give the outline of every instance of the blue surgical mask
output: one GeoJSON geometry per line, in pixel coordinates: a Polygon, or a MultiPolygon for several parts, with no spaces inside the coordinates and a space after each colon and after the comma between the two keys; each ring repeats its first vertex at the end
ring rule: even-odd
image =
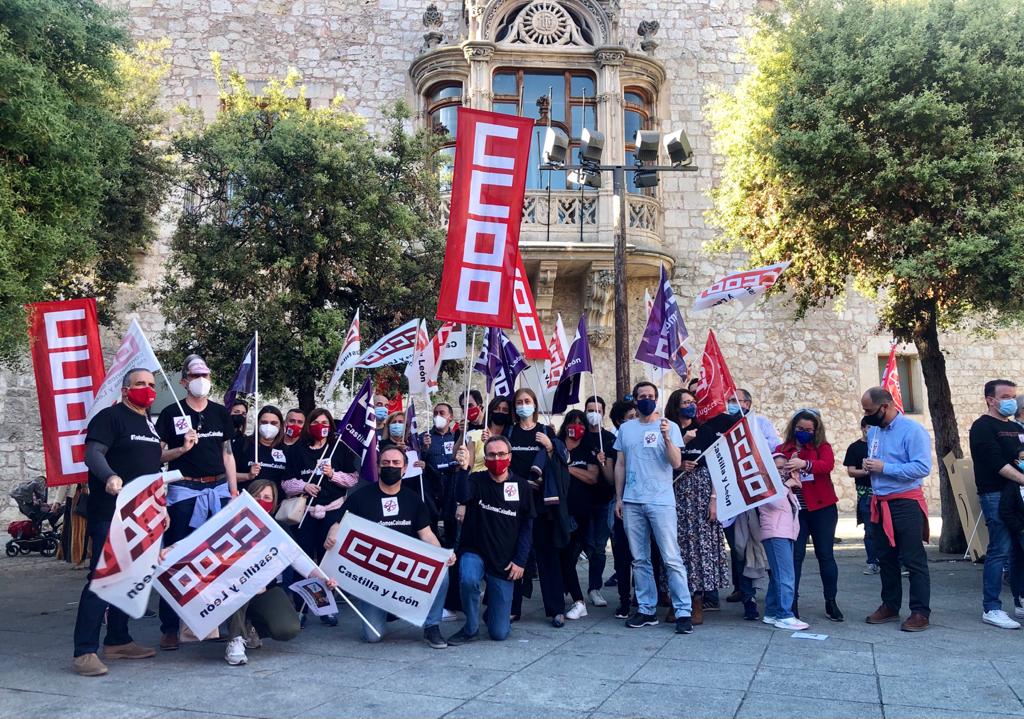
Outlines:
{"type": "Polygon", "coordinates": [[[726,410],[728,414],[740,414],[740,407],[738,403],[734,402],[728,402],[726,410]]]}
{"type": "Polygon", "coordinates": [[[388,412],[386,407],[374,407],[374,413],[378,421],[379,420],[384,420],[387,416],[388,412]]]}
{"type": "Polygon", "coordinates": [[[680,408],[680,413],[683,417],[690,418],[695,418],[697,414],[697,407],[694,403],[690,405],[687,405],[680,408]]]}
{"type": "Polygon", "coordinates": [[[521,405],[516,407],[516,413],[518,417],[523,418],[529,418],[533,416],[535,412],[533,405],[521,405]]]}
{"type": "Polygon", "coordinates": [[[390,434],[393,436],[398,437],[403,435],[405,426],[404,423],[390,423],[389,428],[390,434]]]}
{"type": "Polygon", "coordinates": [[[1004,417],[1011,417],[1017,412],[1017,399],[1003,399],[999,401],[998,408],[998,413],[1004,417]]]}
{"type": "Polygon", "coordinates": [[[806,445],[812,442],[814,438],[814,433],[810,431],[802,430],[796,430],[794,433],[795,438],[798,443],[806,445]]]}
{"type": "Polygon", "coordinates": [[[1018,460],[1017,465],[1018,470],[1022,472],[1024,472],[1024,460],[1018,460]]]}
{"type": "Polygon", "coordinates": [[[649,416],[655,412],[657,408],[657,403],[655,399],[645,398],[637,400],[637,406],[639,411],[642,416],[649,416]]]}

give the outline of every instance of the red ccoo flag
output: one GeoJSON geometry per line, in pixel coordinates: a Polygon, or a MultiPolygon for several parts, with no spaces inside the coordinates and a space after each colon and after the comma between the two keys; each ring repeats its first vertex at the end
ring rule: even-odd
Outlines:
{"type": "Polygon", "coordinates": [[[704,351],[697,388],[698,420],[704,421],[725,411],[728,398],[736,392],[736,386],[730,374],[713,330],[709,330],[704,351]]]}
{"type": "Polygon", "coordinates": [[[513,286],[513,298],[517,328],[523,348],[523,353],[526,359],[535,359],[546,360],[550,359],[551,355],[546,345],[531,289],[524,268],[521,254],[517,254],[517,260],[515,278],[513,286]]]}
{"type": "Polygon", "coordinates": [[[893,398],[895,407],[900,413],[904,413],[904,407],[901,392],[901,386],[897,363],[896,348],[895,343],[892,343],[887,365],[883,374],[881,387],[891,394],[893,398]]]}

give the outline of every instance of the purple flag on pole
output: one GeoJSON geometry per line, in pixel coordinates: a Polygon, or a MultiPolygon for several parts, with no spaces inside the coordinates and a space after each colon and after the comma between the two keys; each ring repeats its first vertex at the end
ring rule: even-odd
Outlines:
{"type": "Polygon", "coordinates": [[[499,337],[500,329],[489,326],[484,334],[481,352],[473,368],[477,372],[483,374],[486,379],[486,386],[489,393],[495,379],[499,376],[503,368],[503,360],[501,356],[501,342],[499,337]]]}
{"type": "Polygon", "coordinates": [[[688,332],[684,323],[666,272],[662,266],[660,283],[653,304],[640,344],[635,355],[636,360],[664,369],[672,369],[685,379],[687,375],[685,342],[688,337],[688,332]]]}
{"type": "Polygon", "coordinates": [[[485,375],[488,393],[493,390],[493,396],[509,396],[513,393],[517,377],[527,366],[525,360],[514,345],[499,328],[489,327],[484,336],[482,351],[472,369],[485,375]]]}
{"type": "Polygon", "coordinates": [[[359,476],[367,481],[375,483],[379,482],[378,460],[377,433],[374,431],[370,433],[370,444],[365,449],[362,454],[362,459],[359,476]]]}
{"type": "Polygon", "coordinates": [[[368,377],[361,387],[340,423],[339,430],[341,441],[357,456],[362,457],[376,435],[376,420],[372,403],[372,383],[368,377]]]}
{"type": "Polygon", "coordinates": [[[413,398],[409,396],[409,402],[406,411],[406,430],[408,441],[409,449],[416,451],[418,455],[421,450],[419,427],[415,411],[413,398]]]}
{"type": "Polygon", "coordinates": [[[243,359],[233,379],[229,389],[224,396],[224,405],[230,409],[231,405],[239,393],[249,395],[255,394],[255,386],[254,357],[255,341],[255,335],[243,352],[243,359]]]}
{"type": "Polygon", "coordinates": [[[580,318],[576,334],[570,346],[560,380],[552,400],[552,413],[562,413],[569,405],[579,402],[579,393],[581,381],[581,373],[586,372],[592,372],[592,363],[589,348],[589,342],[585,314],[580,318]]]}
{"type": "Polygon", "coordinates": [[[526,361],[519,351],[503,331],[499,330],[500,338],[502,345],[502,356],[505,376],[508,383],[508,389],[500,394],[503,396],[510,396],[514,391],[517,378],[527,367],[526,361]]]}

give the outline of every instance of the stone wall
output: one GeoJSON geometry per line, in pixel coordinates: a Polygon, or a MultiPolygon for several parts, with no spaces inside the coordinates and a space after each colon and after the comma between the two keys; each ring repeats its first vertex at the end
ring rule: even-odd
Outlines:
{"type": "MultiPolygon", "coordinates": [[[[888,339],[876,333],[876,316],[869,302],[854,295],[840,314],[825,308],[796,323],[782,298],[741,313],[732,306],[694,314],[685,309],[691,297],[720,275],[737,268],[743,257],[705,255],[701,245],[717,235],[702,219],[719,167],[711,152],[710,129],[703,113],[712,87],[730,87],[745,70],[739,43],[756,0],[621,0],[621,41],[636,52],[639,40],[634,31],[641,20],[659,20],[657,58],[669,76],[656,110],[664,129],[683,127],[692,141],[700,172],[663,176],[659,193],[664,209],[665,242],[677,258],[674,282],[695,346],[702,346],[708,327],[714,327],[736,380],[754,394],[756,409],[772,419],[780,431],[795,409],[808,406],[820,409],[839,459],[858,432],[861,391],[877,383],[877,355],[888,351],[888,339]]],[[[213,117],[219,104],[211,73],[210,52],[220,52],[225,70],[238,70],[256,84],[296,66],[314,105],[326,104],[338,93],[346,97],[346,106],[378,124],[387,106],[399,98],[415,102],[407,68],[423,49],[422,16],[427,0],[131,0],[123,7],[137,39],[170,38],[172,71],[165,84],[164,100],[168,106],[187,105],[213,117]]],[[[5,492],[16,482],[42,472],[35,390],[28,374],[7,372],[0,374],[0,516],[5,521],[17,515],[5,492]]],[[[943,337],[954,401],[964,439],[971,420],[983,409],[979,385],[995,375],[1024,379],[1024,362],[1007,334],[985,340],[949,335],[943,337]]],[[[162,241],[139,261],[144,280],[126,296],[126,309],[136,311],[155,344],[164,322],[150,298],[162,275],[171,223],[180,197],[169,203],[162,241]]],[[[562,313],[570,339],[582,306],[585,275],[558,278],[553,309],[562,313]]],[[[443,44],[459,41],[462,0],[440,0],[443,44]]],[[[615,381],[610,347],[595,350],[598,391],[610,398],[615,381]]],[[[631,338],[635,347],[645,322],[642,285],[630,284],[631,338]]],[[[853,509],[852,484],[840,467],[834,474],[844,512],[853,509]]],[[[103,333],[105,348],[113,350],[122,328],[103,333]]],[[[929,487],[931,506],[938,510],[938,493],[934,476],[929,487]]],[[[931,428],[927,414],[915,417],[931,428]]],[[[634,380],[644,376],[635,365],[634,380]]]]}

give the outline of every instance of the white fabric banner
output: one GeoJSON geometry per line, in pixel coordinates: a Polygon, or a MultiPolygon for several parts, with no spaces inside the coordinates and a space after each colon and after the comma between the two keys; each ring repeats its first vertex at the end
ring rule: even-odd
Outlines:
{"type": "Polygon", "coordinates": [[[362,355],[356,363],[354,367],[365,369],[374,368],[409,362],[413,355],[415,348],[416,336],[420,323],[420,319],[413,319],[379,339],[373,346],[362,355]]]}
{"type": "Polygon", "coordinates": [[[737,299],[744,308],[763,295],[776,283],[780,275],[792,263],[789,261],[738,272],[728,275],[714,283],[698,295],[693,306],[694,311],[713,307],[737,299]]]}
{"type": "Polygon", "coordinates": [[[206,637],[235,611],[277,578],[287,567],[294,564],[301,575],[308,575],[313,565],[296,543],[256,502],[248,492],[242,492],[208,521],[174,546],[161,564],[156,579],[156,590],[197,637],[206,637]]]}
{"type": "Polygon", "coordinates": [[[360,339],[359,309],[357,311],[346,337],[345,343],[341,350],[331,377],[324,391],[324,396],[328,399],[332,398],[345,370],[354,368],[359,358],[361,338],[360,339]]]}
{"type": "MultiPolygon", "coordinates": [[[[336,543],[319,565],[327,576],[337,581],[340,589],[417,626],[423,626],[445,574],[451,550],[433,546],[347,512],[343,517],[336,543]]],[[[393,510],[396,515],[399,509],[397,496],[393,510]]]]}
{"type": "Polygon", "coordinates": [[[786,490],[772,458],[772,454],[762,433],[750,427],[748,420],[745,416],[723,434],[703,455],[708,467],[717,496],[716,508],[718,520],[723,522],[753,508],[785,496],[786,490]]]}
{"type": "MultiPolygon", "coordinates": [[[[461,324],[445,323],[445,326],[451,325],[451,329],[447,336],[446,341],[440,353],[440,359],[434,372],[435,380],[440,366],[440,361],[465,359],[467,357],[466,340],[466,324],[461,324]]],[[[440,330],[435,338],[436,340],[440,334],[440,330]]]]}
{"type": "Polygon", "coordinates": [[[165,528],[167,483],[181,478],[181,472],[173,471],[137,477],[125,484],[118,494],[108,536],[90,582],[90,590],[102,599],[120,609],[133,618],[140,618],[146,610],[152,587],[152,581],[156,571],[165,528]]]}
{"type": "Polygon", "coordinates": [[[430,382],[430,368],[434,364],[431,349],[431,345],[425,321],[421,321],[416,335],[414,351],[404,373],[408,381],[410,395],[427,393],[437,391],[437,384],[430,382]]]}
{"type": "Polygon", "coordinates": [[[132,319],[128,329],[96,395],[83,426],[87,425],[101,410],[111,406],[120,400],[123,378],[128,371],[138,368],[150,370],[157,374],[160,364],[136,319],[132,319]]]}

